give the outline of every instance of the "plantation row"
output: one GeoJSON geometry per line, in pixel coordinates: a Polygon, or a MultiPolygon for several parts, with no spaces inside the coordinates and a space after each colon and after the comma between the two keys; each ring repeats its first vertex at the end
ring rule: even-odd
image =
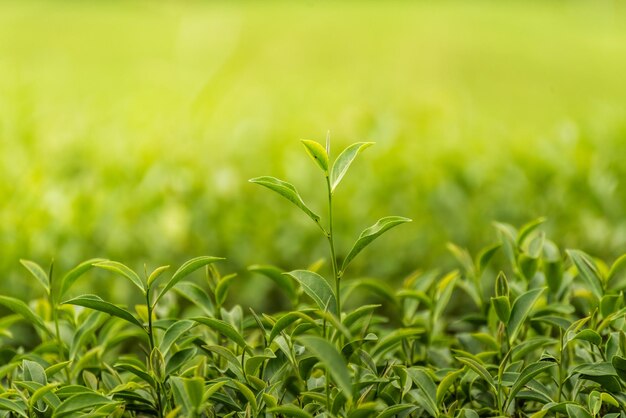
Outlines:
{"type": "Polygon", "coordinates": [[[273,281],[293,304],[287,312],[264,314],[229,303],[229,288],[238,278],[218,272],[219,257],[204,256],[189,260],[170,275],[167,265],[141,275],[119,262],[92,258],[63,275],[26,260],[21,262],[42,289],[41,297],[28,303],[9,296],[0,296],[0,303],[14,314],[0,319],[0,416],[13,417],[216,417],[437,417],[520,416],[626,417],[626,344],[624,299],[626,255],[609,266],[577,250],[562,251],[539,230],[541,219],[516,229],[509,225],[496,224],[500,240],[473,257],[465,250],[449,245],[461,268],[448,273],[415,272],[396,290],[382,280],[349,278],[349,264],[379,236],[410,219],[398,216],[384,217],[362,232],[348,251],[336,251],[333,232],[333,198],[339,184],[358,154],[371,144],[361,142],[348,147],[330,164],[329,146],[303,140],[305,148],[325,177],[328,200],[328,218],[325,222],[305,204],[293,185],[269,176],[250,180],[283,196],[309,217],[320,231],[329,248],[332,277],[321,277],[318,263],[307,270],[284,271],[266,264],[249,267],[273,281]],[[130,282],[145,302],[129,310],[96,295],[71,296],[74,283],[88,278],[94,269],[103,269],[130,282]],[[363,296],[382,303],[355,305],[363,296]]]}

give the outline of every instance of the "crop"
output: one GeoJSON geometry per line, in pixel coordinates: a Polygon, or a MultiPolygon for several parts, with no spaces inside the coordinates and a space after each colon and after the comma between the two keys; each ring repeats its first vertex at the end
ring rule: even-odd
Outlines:
{"type": "Polygon", "coordinates": [[[579,250],[562,250],[541,231],[542,218],[519,228],[496,222],[498,240],[472,257],[468,251],[450,243],[448,247],[460,266],[452,272],[415,271],[396,289],[383,278],[350,277],[349,266],[372,242],[391,229],[410,220],[399,216],[384,217],[363,231],[347,251],[335,247],[334,195],[355,159],[371,143],[356,143],[346,148],[331,162],[329,145],[306,140],[302,143],[324,177],[327,201],[327,217],[319,216],[306,204],[294,185],[273,177],[259,177],[249,180],[279,194],[298,208],[321,233],[328,246],[330,278],[323,277],[324,264],[316,262],[307,269],[285,272],[271,265],[253,265],[248,269],[273,281],[292,303],[286,312],[264,313],[244,309],[229,291],[239,276],[219,273],[220,257],[203,256],[190,259],[169,275],[169,265],[138,272],[119,262],[92,258],[59,276],[53,266],[47,269],[32,261],[21,260],[31,281],[41,286],[40,296],[28,302],[1,294],[0,304],[13,313],[0,319],[0,416],[13,417],[235,417],[482,417],[624,417],[626,413],[626,345],[624,301],[626,254],[609,265],[579,250]],[[86,280],[99,269],[114,288],[121,280],[130,284],[140,302],[132,309],[96,295],[72,295],[78,281],[86,280]]]}

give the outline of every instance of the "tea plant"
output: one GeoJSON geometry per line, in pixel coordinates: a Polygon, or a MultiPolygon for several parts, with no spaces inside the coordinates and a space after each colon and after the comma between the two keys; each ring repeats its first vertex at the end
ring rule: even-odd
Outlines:
{"type": "Polygon", "coordinates": [[[252,265],[249,270],[271,279],[287,296],[292,306],[286,312],[268,313],[246,312],[229,292],[238,275],[222,275],[216,266],[223,259],[209,256],[194,257],[168,276],[168,265],[140,273],[121,263],[102,259],[87,260],[62,276],[32,261],[22,260],[30,278],[42,288],[41,297],[29,302],[0,294],[0,304],[13,313],[0,318],[0,417],[297,417],[469,417],[626,417],[626,309],[623,292],[626,287],[626,254],[609,265],[579,250],[562,250],[541,231],[542,218],[519,228],[497,222],[498,240],[474,256],[454,243],[447,246],[459,265],[458,271],[415,271],[395,290],[385,279],[349,277],[347,267],[366,247],[388,230],[410,219],[397,216],[385,217],[363,231],[345,253],[335,245],[333,205],[337,188],[359,153],[372,144],[362,142],[349,146],[331,162],[328,139],[325,147],[311,140],[302,143],[320,170],[326,184],[328,212],[325,220],[310,209],[293,185],[270,176],[250,180],[285,197],[313,221],[327,243],[332,276],[327,279],[321,274],[321,263],[315,262],[307,269],[285,272],[271,265],[252,265]],[[95,295],[72,295],[75,283],[85,277],[133,289],[140,303],[130,309],[95,295]]]}

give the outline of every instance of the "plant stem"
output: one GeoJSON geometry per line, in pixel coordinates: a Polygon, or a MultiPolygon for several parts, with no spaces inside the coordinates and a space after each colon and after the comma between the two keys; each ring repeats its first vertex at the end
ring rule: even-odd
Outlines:
{"type": "MultiPolygon", "coordinates": [[[[153,311],[153,306],[151,305],[150,294],[150,285],[146,290],[146,302],[148,318],[148,329],[147,331],[149,339],[150,353],[150,357],[155,347],[153,331],[152,317],[153,311]]],[[[160,378],[157,378],[156,385],[155,389],[158,413],[159,418],[163,418],[163,408],[161,387],[162,383],[161,384],[160,378]]],[[[155,376],[158,376],[156,372],[153,370],[155,376]]]]}
{"type": "Polygon", "coordinates": [[[559,349],[558,380],[559,378],[558,385],[557,399],[556,401],[558,404],[561,400],[562,393],[563,387],[563,375],[564,369],[563,371],[564,359],[564,347],[563,330],[559,329],[560,336],[559,341],[559,349]]]}
{"type": "Polygon", "coordinates": [[[328,239],[334,279],[335,281],[337,305],[337,313],[339,321],[341,322],[341,293],[340,284],[341,276],[338,270],[337,261],[334,243],[333,228],[333,215],[332,192],[329,175],[326,175],[326,180],[328,196],[329,227],[327,238],[328,239]]]}
{"type": "MultiPolygon", "coordinates": [[[[56,307],[55,291],[53,285],[54,260],[50,266],[48,275],[50,286],[48,299],[55,328],[55,335],[58,345],[58,349],[59,361],[62,362],[66,360],[64,351],[63,342],[61,337],[57,306],[56,307]]],[[[65,367],[64,370],[68,385],[71,379],[70,373],[67,367],[65,367]]]]}

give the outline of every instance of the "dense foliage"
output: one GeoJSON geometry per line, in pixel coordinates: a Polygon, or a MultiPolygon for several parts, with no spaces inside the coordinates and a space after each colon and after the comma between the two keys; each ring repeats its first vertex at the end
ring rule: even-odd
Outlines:
{"type": "Polygon", "coordinates": [[[267,314],[244,309],[229,292],[238,276],[218,273],[220,258],[207,256],[191,259],[169,276],[167,265],[141,275],[119,262],[97,259],[87,260],[63,275],[23,259],[31,281],[40,285],[42,296],[26,303],[16,297],[0,296],[0,303],[15,313],[0,320],[0,416],[24,417],[139,416],[176,417],[381,417],[468,417],[519,416],[626,417],[626,348],[624,292],[626,255],[609,266],[578,250],[562,251],[540,231],[542,219],[516,229],[507,224],[495,224],[500,239],[473,257],[461,247],[448,246],[459,262],[459,269],[447,273],[415,272],[396,290],[383,280],[352,278],[348,268],[352,260],[384,232],[411,220],[398,216],[385,217],[363,231],[343,258],[336,256],[333,228],[333,197],[352,162],[370,143],[357,143],[347,148],[331,163],[329,148],[312,141],[302,142],[326,180],[329,219],[323,219],[304,202],[293,185],[273,177],[260,177],[250,180],[281,195],[300,209],[319,229],[328,246],[333,274],[329,279],[317,274],[321,263],[287,273],[268,265],[251,265],[250,270],[270,278],[292,303],[289,311],[267,314]],[[145,302],[129,309],[93,294],[73,296],[73,286],[100,268],[128,282],[145,302]],[[381,303],[363,304],[359,292],[368,294],[381,303]],[[203,278],[189,276],[204,269],[203,278]]]}

